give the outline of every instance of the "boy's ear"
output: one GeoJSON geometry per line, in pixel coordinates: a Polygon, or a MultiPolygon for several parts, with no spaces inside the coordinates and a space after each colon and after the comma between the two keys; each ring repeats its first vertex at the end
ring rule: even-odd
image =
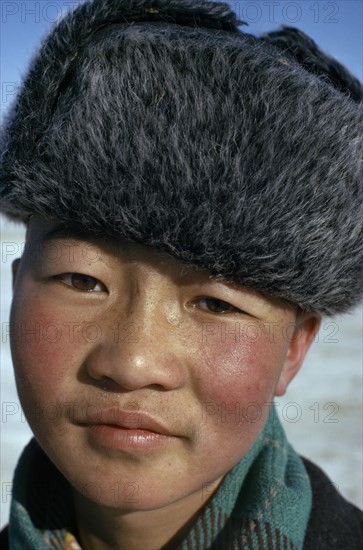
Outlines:
{"type": "Polygon", "coordinates": [[[20,258],[16,258],[12,263],[12,288],[14,289],[16,278],[20,262],[20,258]]]}
{"type": "Polygon", "coordinates": [[[292,334],[287,354],[275,391],[275,396],[280,396],[284,395],[288,386],[299,370],[303,362],[307,352],[320,326],[320,317],[312,313],[305,312],[298,314],[295,326],[292,334]]]}

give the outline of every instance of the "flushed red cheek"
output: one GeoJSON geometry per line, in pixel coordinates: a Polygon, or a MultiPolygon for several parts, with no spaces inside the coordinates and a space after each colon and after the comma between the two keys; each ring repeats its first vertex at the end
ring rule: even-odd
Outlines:
{"type": "Polygon", "coordinates": [[[75,356],[81,353],[82,347],[82,333],[76,330],[70,331],[71,323],[66,316],[52,314],[52,308],[47,305],[25,303],[23,307],[14,307],[12,314],[12,333],[11,337],[15,368],[17,373],[28,379],[30,384],[43,392],[47,389],[48,395],[56,392],[63,377],[75,360],[75,356]]]}
{"type": "Polygon", "coordinates": [[[15,303],[12,310],[12,331],[11,338],[13,361],[18,392],[22,406],[28,421],[33,431],[40,440],[47,441],[51,432],[61,436],[64,420],[62,409],[62,403],[75,399],[73,390],[75,371],[82,362],[82,355],[85,351],[81,341],[82,334],[75,331],[71,339],[68,330],[69,316],[56,314],[48,304],[28,299],[23,302],[15,303]]]}
{"type": "Polygon", "coordinates": [[[199,389],[204,412],[214,415],[218,412],[224,422],[233,422],[234,419],[238,425],[245,417],[251,418],[264,417],[267,412],[272,397],[279,364],[275,353],[267,339],[261,338],[257,343],[250,340],[242,340],[237,343],[231,342],[211,341],[198,353],[199,375],[199,389]]]}

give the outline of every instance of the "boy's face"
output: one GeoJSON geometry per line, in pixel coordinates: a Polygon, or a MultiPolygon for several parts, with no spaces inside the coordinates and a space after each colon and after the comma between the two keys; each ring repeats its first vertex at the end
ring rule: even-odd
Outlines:
{"type": "Polygon", "coordinates": [[[154,509],[178,502],[202,502],[230,469],[245,455],[261,431],[274,395],[281,395],[299,367],[318,326],[315,316],[299,316],[281,301],[269,299],[258,293],[209,278],[208,273],[189,268],[167,255],[139,244],[108,239],[104,241],[57,234],[58,224],[35,219],[30,222],[24,255],[19,264],[14,264],[14,297],[11,314],[11,345],[18,391],[24,411],[37,440],[54,463],[80,494],[100,504],[131,510],[154,509]],[[290,342],[296,322],[300,330],[290,342]]]}

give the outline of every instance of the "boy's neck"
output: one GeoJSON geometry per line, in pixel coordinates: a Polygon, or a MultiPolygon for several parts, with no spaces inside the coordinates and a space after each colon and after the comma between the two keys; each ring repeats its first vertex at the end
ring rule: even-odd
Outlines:
{"type": "MultiPolygon", "coordinates": [[[[108,507],[104,507],[83,497],[80,493],[74,491],[74,501],[77,520],[78,536],[79,542],[83,550],[115,550],[115,548],[127,548],[127,550],[154,550],[175,548],[189,530],[196,517],[207,502],[201,491],[189,495],[185,498],[160,509],[143,511],[122,511],[108,507]]],[[[208,486],[209,494],[214,493],[221,482],[222,478],[208,486]]]]}

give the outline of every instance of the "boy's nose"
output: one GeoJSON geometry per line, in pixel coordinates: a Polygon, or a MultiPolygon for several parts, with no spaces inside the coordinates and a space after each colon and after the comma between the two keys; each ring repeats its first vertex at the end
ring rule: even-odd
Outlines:
{"type": "Polygon", "coordinates": [[[164,325],[159,318],[159,324],[151,328],[149,323],[137,322],[131,322],[126,328],[119,331],[113,327],[108,333],[103,335],[101,341],[89,351],[86,361],[88,375],[95,381],[99,381],[100,385],[107,380],[107,387],[115,391],[123,389],[128,391],[149,387],[158,388],[162,390],[170,390],[179,388],[184,384],[186,366],[181,351],[183,347],[176,337],[175,333],[171,328],[164,325]]]}

